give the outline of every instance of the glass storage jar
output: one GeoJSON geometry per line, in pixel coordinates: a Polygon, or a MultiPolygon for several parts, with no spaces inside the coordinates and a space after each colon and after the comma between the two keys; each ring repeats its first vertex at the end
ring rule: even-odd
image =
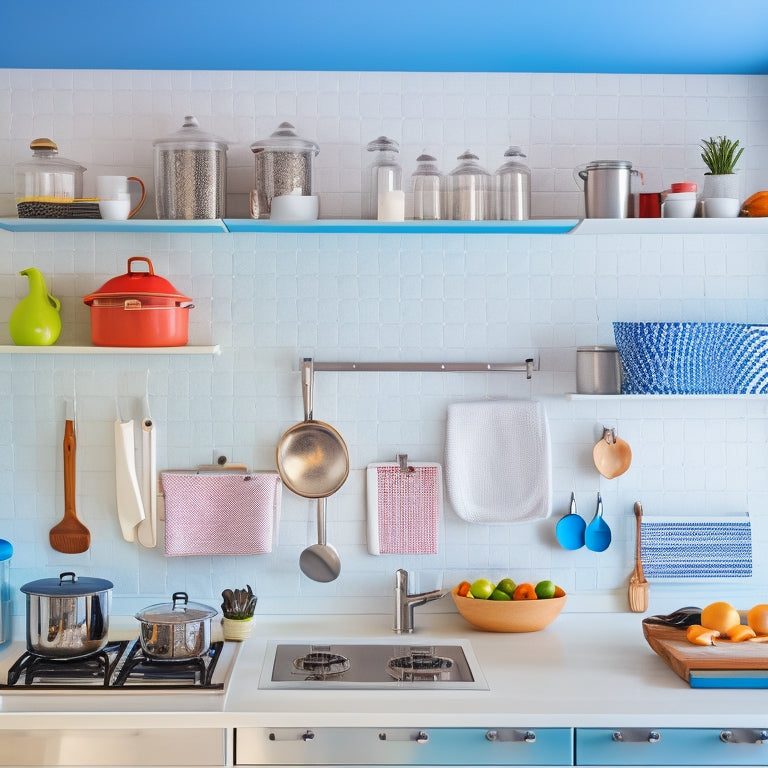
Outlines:
{"type": "Polygon", "coordinates": [[[497,211],[498,219],[515,221],[526,220],[530,219],[531,195],[531,171],[519,158],[526,158],[519,146],[509,146],[504,156],[509,159],[496,171],[497,211]]]}
{"type": "Polygon", "coordinates": [[[154,141],[154,170],[156,201],[156,211],[158,219],[215,219],[224,217],[226,206],[227,143],[222,139],[201,130],[195,116],[186,116],[182,128],[169,136],[154,141]]]}
{"type": "Polygon", "coordinates": [[[413,198],[413,218],[417,220],[438,220],[442,218],[441,196],[442,177],[436,164],[436,158],[423,152],[417,159],[417,166],[411,177],[411,187],[413,198]]]}
{"type": "Polygon", "coordinates": [[[249,146],[254,154],[255,168],[255,182],[253,199],[251,203],[254,217],[265,219],[270,217],[272,201],[273,197],[289,195],[314,196],[314,158],[319,152],[318,143],[299,137],[293,125],[288,122],[282,122],[269,138],[256,141],[249,146]]]}
{"type": "Polygon", "coordinates": [[[398,141],[381,136],[367,144],[366,150],[373,153],[371,161],[364,167],[362,183],[362,218],[367,219],[378,219],[379,200],[386,192],[402,191],[402,170],[399,160],[399,146],[398,141]]]}
{"type": "Polygon", "coordinates": [[[490,220],[495,219],[495,210],[493,190],[493,176],[479,165],[478,156],[467,150],[456,158],[460,161],[458,166],[450,172],[446,178],[446,218],[453,220],[490,220]]]}
{"type": "Polygon", "coordinates": [[[84,167],[78,163],[59,156],[57,144],[48,138],[39,138],[31,141],[32,158],[15,164],[15,193],[19,217],[31,217],[45,215],[38,210],[41,204],[60,203],[69,203],[82,197],[84,167]]]}

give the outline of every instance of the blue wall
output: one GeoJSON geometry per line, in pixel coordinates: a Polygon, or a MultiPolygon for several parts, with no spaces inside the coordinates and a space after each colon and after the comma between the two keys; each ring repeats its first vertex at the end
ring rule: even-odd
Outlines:
{"type": "Polygon", "coordinates": [[[590,72],[768,74],[768,2],[764,0],[525,0],[385,0],[380,3],[367,0],[228,0],[218,3],[207,0],[77,0],[71,4],[42,0],[35,2],[3,2],[0,66],[13,68],[323,70],[590,72]]]}

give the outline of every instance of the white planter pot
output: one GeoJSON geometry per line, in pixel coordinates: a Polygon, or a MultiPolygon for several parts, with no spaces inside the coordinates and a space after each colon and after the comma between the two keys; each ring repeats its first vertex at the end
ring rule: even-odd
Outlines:
{"type": "Polygon", "coordinates": [[[231,619],[224,617],[222,620],[222,632],[225,640],[242,641],[250,637],[253,625],[253,619],[231,619]]]}
{"type": "Polygon", "coordinates": [[[732,174],[705,174],[702,192],[702,199],[713,198],[732,198],[741,199],[739,188],[740,188],[740,180],[738,174],[734,173],[732,174]]]}

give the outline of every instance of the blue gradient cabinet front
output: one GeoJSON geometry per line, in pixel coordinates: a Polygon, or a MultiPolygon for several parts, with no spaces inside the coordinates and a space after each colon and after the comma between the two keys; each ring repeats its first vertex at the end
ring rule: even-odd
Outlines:
{"type": "Polygon", "coordinates": [[[576,732],[575,747],[576,764],[587,766],[676,766],[737,765],[741,766],[768,765],[768,729],[713,728],[701,729],[686,728],[672,729],[624,728],[608,729],[578,728],[576,732]]]}

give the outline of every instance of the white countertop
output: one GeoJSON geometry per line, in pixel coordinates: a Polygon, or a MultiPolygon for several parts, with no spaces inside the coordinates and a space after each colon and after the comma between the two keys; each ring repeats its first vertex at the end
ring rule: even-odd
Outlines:
{"type": "MultiPolygon", "coordinates": [[[[392,727],[478,726],[483,727],[766,727],[765,690],[693,690],[650,649],[642,635],[641,614],[565,613],[541,633],[501,634],[476,631],[455,613],[417,613],[413,635],[394,635],[390,615],[257,615],[253,636],[242,644],[226,696],[194,693],[87,691],[82,694],[16,691],[0,694],[0,728],[113,727],[231,727],[254,726],[283,727],[361,726],[392,727]],[[331,642],[356,639],[421,644],[461,640],[469,643],[488,685],[488,690],[279,690],[258,688],[268,644],[279,642],[331,642]]],[[[0,672],[2,676],[25,645],[16,642],[0,656],[0,672]]]]}

